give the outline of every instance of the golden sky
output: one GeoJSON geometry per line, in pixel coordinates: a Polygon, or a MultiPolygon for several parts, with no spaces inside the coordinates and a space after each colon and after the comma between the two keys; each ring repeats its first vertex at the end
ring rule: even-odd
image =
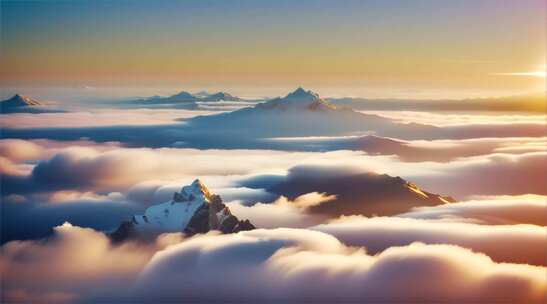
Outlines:
{"type": "Polygon", "coordinates": [[[351,87],[381,90],[417,90],[479,92],[492,95],[545,91],[545,15],[546,3],[540,0],[510,1],[487,0],[481,1],[428,1],[424,0],[354,1],[335,2],[311,1],[276,1],[272,3],[245,1],[1,1],[1,17],[0,80],[3,86],[18,85],[176,85],[220,87],[271,86],[351,87]]]}

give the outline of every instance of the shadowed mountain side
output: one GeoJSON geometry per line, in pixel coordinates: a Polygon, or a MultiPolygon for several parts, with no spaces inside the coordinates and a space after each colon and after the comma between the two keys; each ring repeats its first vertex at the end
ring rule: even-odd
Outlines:
{"type": "Polygon", "coordinates": [[[60,113],[65,112],[64,110],[52,108],[47,106],[36,100],[29,97],[24,96],[17,94],[10,98],[6,100],[0,101],[0,113],[4,114],[17,113],[60,113]]]}
{"type": "Polygon", "coordinates": [[[243,181],[242,185],[251,188],[263,188],[270,192],[287,197],[292,200],[301,195],[312,192],[326,193],[330,195],[336,195],[336,199],[318,205],[310,208],[311,212],[333,216],[348,215],[363,215],[367,216],[380,215],[393,215],[406,212],[414,207],[427,206],[432,206],[454,202],[453,198],[427,192],[399,177],[392,177],[388,175],[382,175],[371,173],[355,173],[324,167],[299,166],[290,169],[288,176],[260,176],[243,181]]]}

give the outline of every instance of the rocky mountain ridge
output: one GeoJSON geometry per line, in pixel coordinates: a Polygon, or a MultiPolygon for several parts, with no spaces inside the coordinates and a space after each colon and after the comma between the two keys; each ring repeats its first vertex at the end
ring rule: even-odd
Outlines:
{"type": "Polygon", "coordinates": [[[171,201],[151,206],[145,210],[144,215],[134,215],[130,221],[123,222],[116,231],[110,234],[111,238],[115,241],[121,241],[128,238],[144,235],[157,234],[168,232],[183,232],[188,235],[192,235],[198,233],[205,233],[214,229],[223,233],[235,233],[241,231],[254,229],[256,227],[247,220],[240,220],[230,212],[229,208],[223,203],[221,197],[215,194],[211,194],[204,184],[198,178],[190,185],[182,187],[181,192],[175,192],[171,201]]]}

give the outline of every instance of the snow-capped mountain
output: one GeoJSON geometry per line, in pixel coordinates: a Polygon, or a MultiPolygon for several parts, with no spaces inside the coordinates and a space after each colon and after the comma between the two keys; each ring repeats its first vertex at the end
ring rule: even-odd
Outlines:
{"type": "Polygon", "coordinates": [[[291,110],[335,110],[336,107],[325,100],[319,97],[317,93],[307,90],[309,91],[304,90],[301,86],[297,89],[283,98],[279,97],[257,105],[256,104],[255,108],[260,109],[268,109],[291,110]]]}
{"type": "Polygon", "coordinates": [[[130,221],[122,223],[118,229],[111,235],[114,240],[122,240],[129,237],[141,234],[151,234],[169,232],[183,232],[187,234],[203,233],[213,230],[218,230],[224,233],[232,233],[245,230],[250,230],[256,228],[247,220],[240,221],[236,216],[232,215],[228,207],[222,201],[221,197],[211,193],[198,178],[190,185],[182,187],[181,192],[175,192],[172,200],[159,204],[151,206],[145,210],[144,215],[134,215],[130,221]]]}

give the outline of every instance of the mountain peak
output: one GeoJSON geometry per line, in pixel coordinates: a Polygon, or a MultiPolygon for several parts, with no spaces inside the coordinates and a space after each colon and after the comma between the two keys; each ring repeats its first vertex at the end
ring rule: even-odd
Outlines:
{"type": "Polygon", "coordinates": [[[215,194],[210,193],[206,186],[197,178],[189,185],[183,186],[180,192],[175,192],[172,200],[148,207],[142,215],[134,215],[131,221],[122,223],[116,231],[111,234],[111,238],[115,241],[120,241],[126,238],[138,236],[143,233],[183,232],[188,234],[205,233],[211,230],[218,230],[224,233],[232,233],[245,230],[250,230],[256,228],[247,220],[240,220],[230,212],[229,208],[223,203],[221,197],[215,194]]]}
{"type": "Polygon", "coordinates": [[[221,91],[213,94],[209,94],[202,97],[201,98],[202,100],[207,101],[238,101],[241,99],[228,93],[224,92],[221,91]]]}
{"type": "Polygon", "coordinates": [[[300,87],[299,86],[296,90],[288,94],[285,98],[303,98],[318,99],[320,98],[318,94],[310,90],[305,90],[304,88],[300,87]]]}
{"type": "Polygon", "coordinates": [[[192,193],[198,193],[202,195],[207,198],[210,197],[210,193],[208,189],[203,183],[200,179],[195,179],[191,185],[191,189],[192,193]]]}
{"type": "Polygon", "coordinates": [[[196,98],[193,95],[186,91],[182,91],[174,95],[170,96],[170,98],[184,98],[191,99],[196,98]]]}
{"type": "Polygon", "coordinates": [[[286,96],[282,98],[276,98],[266,102],[257,105],[256,108],[263,109],[297,110],[321,111],[322,110],[335,110],[336,107],[320,97],[318,94],[312,91],[303,89],[301,86],[294,91],[290,93],[286,96]]]}
{"type": "Polygon", "coordinates": [[[14,96],[9,99],[5,100],[1,102],[2,106],[7,108],[16,107],[33,106],[37,106],[41,105],[41,103],[29,97],[18,94],[15,94],[14,96]]]}

